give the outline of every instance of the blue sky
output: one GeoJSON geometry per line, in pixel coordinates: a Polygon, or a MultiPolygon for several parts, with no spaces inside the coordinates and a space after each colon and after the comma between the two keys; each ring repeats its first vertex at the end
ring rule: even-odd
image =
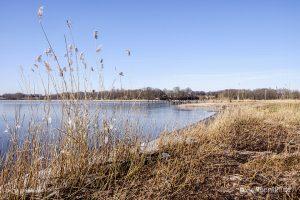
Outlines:
{"type": "Polygon", "coordinates": [[[74,35],[78,48],[86,53],[91,66],[96,58],[94,51],[96,44],[92,37],[93,30],[98,29],[101,35],[97,42],[103,46],[103,51],[101,55],[105,61],[105,84],[108,89],[115,77],[114,66],[125,73],[123,88],[139,88],[147,86],[160,88],[189,87],[195,90],[215,90],[227,88],[285,87],[300,90],[300,1],[296,0],[153,0],[131,0],[65,1],[61,0],[33,1],[28,0],[24,1],[2,0],[0,4],[0,93],[22,91],[19,66],[22,65],[26,74],[33,80],[38,77],[30,74],[30,69],[34,63],[35,57],[44,51],[47,47],[37,20],[37,10],[40,5],[44,5],[44,15],[43,22],[50,39],[59,56],[63,58],[64,40],[63,34],[67,34],[66,19],[71,19],[73,26],[74,35]],[[132,57],[124,56],[124,49],[132,49],[132,57]]]}

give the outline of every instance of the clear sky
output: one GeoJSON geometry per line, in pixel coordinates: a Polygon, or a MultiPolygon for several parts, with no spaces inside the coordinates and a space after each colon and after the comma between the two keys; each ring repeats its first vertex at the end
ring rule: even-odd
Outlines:
{"type": "Polygon", "coordinates": [[[150,0],[91,0],[87,1],[71,0],[20,1],[10,0],[0,0],[0,93],[21,91],[19,67],[21,64],[28,75],[36,56],[43,52],[47,46],[38,23],[37,16],[38,7],[42,4],[44,8],[44,17],[43,22],[50,39],[61,58],[64,45],[64,36],[67,32],[65,19],[71,19],[73,26],[75,39],[79,49],[85,51],[89,60],[95,60],[95,42],[92,37],[93,30],[97,29],[100,33],[99,43],[103,46],[102,56],[105,61],[105,83],[107,87],[111,84],[115,76],[113,70],[115,66],[125,74],[123,88],[139,88],[147,86],[161,88],[190,87],[194,90],[215,90],[227,88],[285,87],[300,90],[300,0],[294,0],[150,0]],[[132,49],[132,57],[124,56],[124,49],[132,49]]]}

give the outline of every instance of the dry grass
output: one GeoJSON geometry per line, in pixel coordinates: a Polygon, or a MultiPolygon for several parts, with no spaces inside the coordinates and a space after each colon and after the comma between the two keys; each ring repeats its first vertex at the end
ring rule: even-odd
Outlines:
{"type": "MultiPolygon", "coordinates": [[[[255,198],[286,199],[295,199],[299,197],[300,156],[299,152],[300,144],[300,103],[277,102],[276,104],[268,103],[258,106],[245,104],[238,107],[229,107],[221,112],[215,119],[206,125],[200,124],[192,128],[181,132],[187,138],[192,138],[191,142],[181,142],[161,145],[159,151],[147,154],[140,151],[139,144],[135,142],[130,143],[122,141],[115,147],[113,159],[111,154],[104,159],[97,159],[97,162],[89,162],[95,158],[103,158],[106,154],[102,151],[90,151],[82,149],[76,149],[76,153],[65,154],[61,153],[57,156],[57,161],[52,161],[49,174],[40,176],[29,175],[33,184],[23,186],[25,174],[21,177],[7,190],[3,190],[2,197],[9,198],[29,198],[72,199],[76,198],[95,199],[174,199],[233,198],[237,197],[242,199],[255,198]],[[167,152],[171,157],[162,156],[167,152]],[[45,186],[40,189],[41,183],[45,186]]],[[[24,167],[33,169],[27,172],[35,173],[35,162],[28,163],[24,161],[13,169],[24,167]]],[[[6,171],[2,170],[2,178],[6,171]]]]}

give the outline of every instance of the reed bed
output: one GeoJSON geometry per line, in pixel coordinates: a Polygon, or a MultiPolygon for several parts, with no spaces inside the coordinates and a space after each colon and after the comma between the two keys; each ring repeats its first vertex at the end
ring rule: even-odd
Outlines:
{"type": "MultiPolygon", "coordinates": [[[[36,145],[34,140],[26,142],[14,155],[17,159],[11,159],[7,160],[1,172],[1,196],[5,199],[134,199],[212,199],[238,198],[243,199],[255,198],[280,199],[298,199],[299,195],[300,147],[300,103],[277,102],[260,105],[246,104],[227,108],[223,110],[212,120],[207,123],[202,123],[174,134],[180,134],[187,139],[168,143],[161,143],[157,151],[147,152],[142,151],[141,144],[136,140],[120,139],[113,147],[101,146],[96,149],[89,149],[87,143],[78,138],[78,143],[66,141],[71,139],[67,136],[63,139],[63,143],[56,146],[64,149],[60,151],[48,150],[49,158],[44,161],[40,159],[37,147],[30,149],[29,146],[36,145]]],[[[43,146],[39,148],[45,150],[43,146]]]]}

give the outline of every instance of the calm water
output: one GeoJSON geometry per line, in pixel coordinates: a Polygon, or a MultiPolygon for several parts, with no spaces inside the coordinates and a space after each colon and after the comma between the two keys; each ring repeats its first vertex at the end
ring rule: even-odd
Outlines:
{"type": "MultiPolygon", "coordinates": [[[[162,131],[170,131],[182,128],[212,115],[214,113],[200,109],[184,110],[165,102],[90,102],[88,104],[90,112],[94,114],[99,113],[98,121],[100,122],[105,119],[109,120],[111,125],[115,131],[120,133],[130,126],[132,130],[151,139],[156,138],[162,131]]],[[[44,117],[46,103],[42,101],[0,101],[0,112],[1,116],[0,125],[0,150],[3,151],[8,147],[10,135],[9,127],[17,128],[21,134],[25,135],[30,121],[45,121],[49,122],[51,131],[57,130],[57,129],[61,123],[62,114],[61,113],[61,102],[57,101],[50,102],[50,118],[46,119],[44,117]]]]}

